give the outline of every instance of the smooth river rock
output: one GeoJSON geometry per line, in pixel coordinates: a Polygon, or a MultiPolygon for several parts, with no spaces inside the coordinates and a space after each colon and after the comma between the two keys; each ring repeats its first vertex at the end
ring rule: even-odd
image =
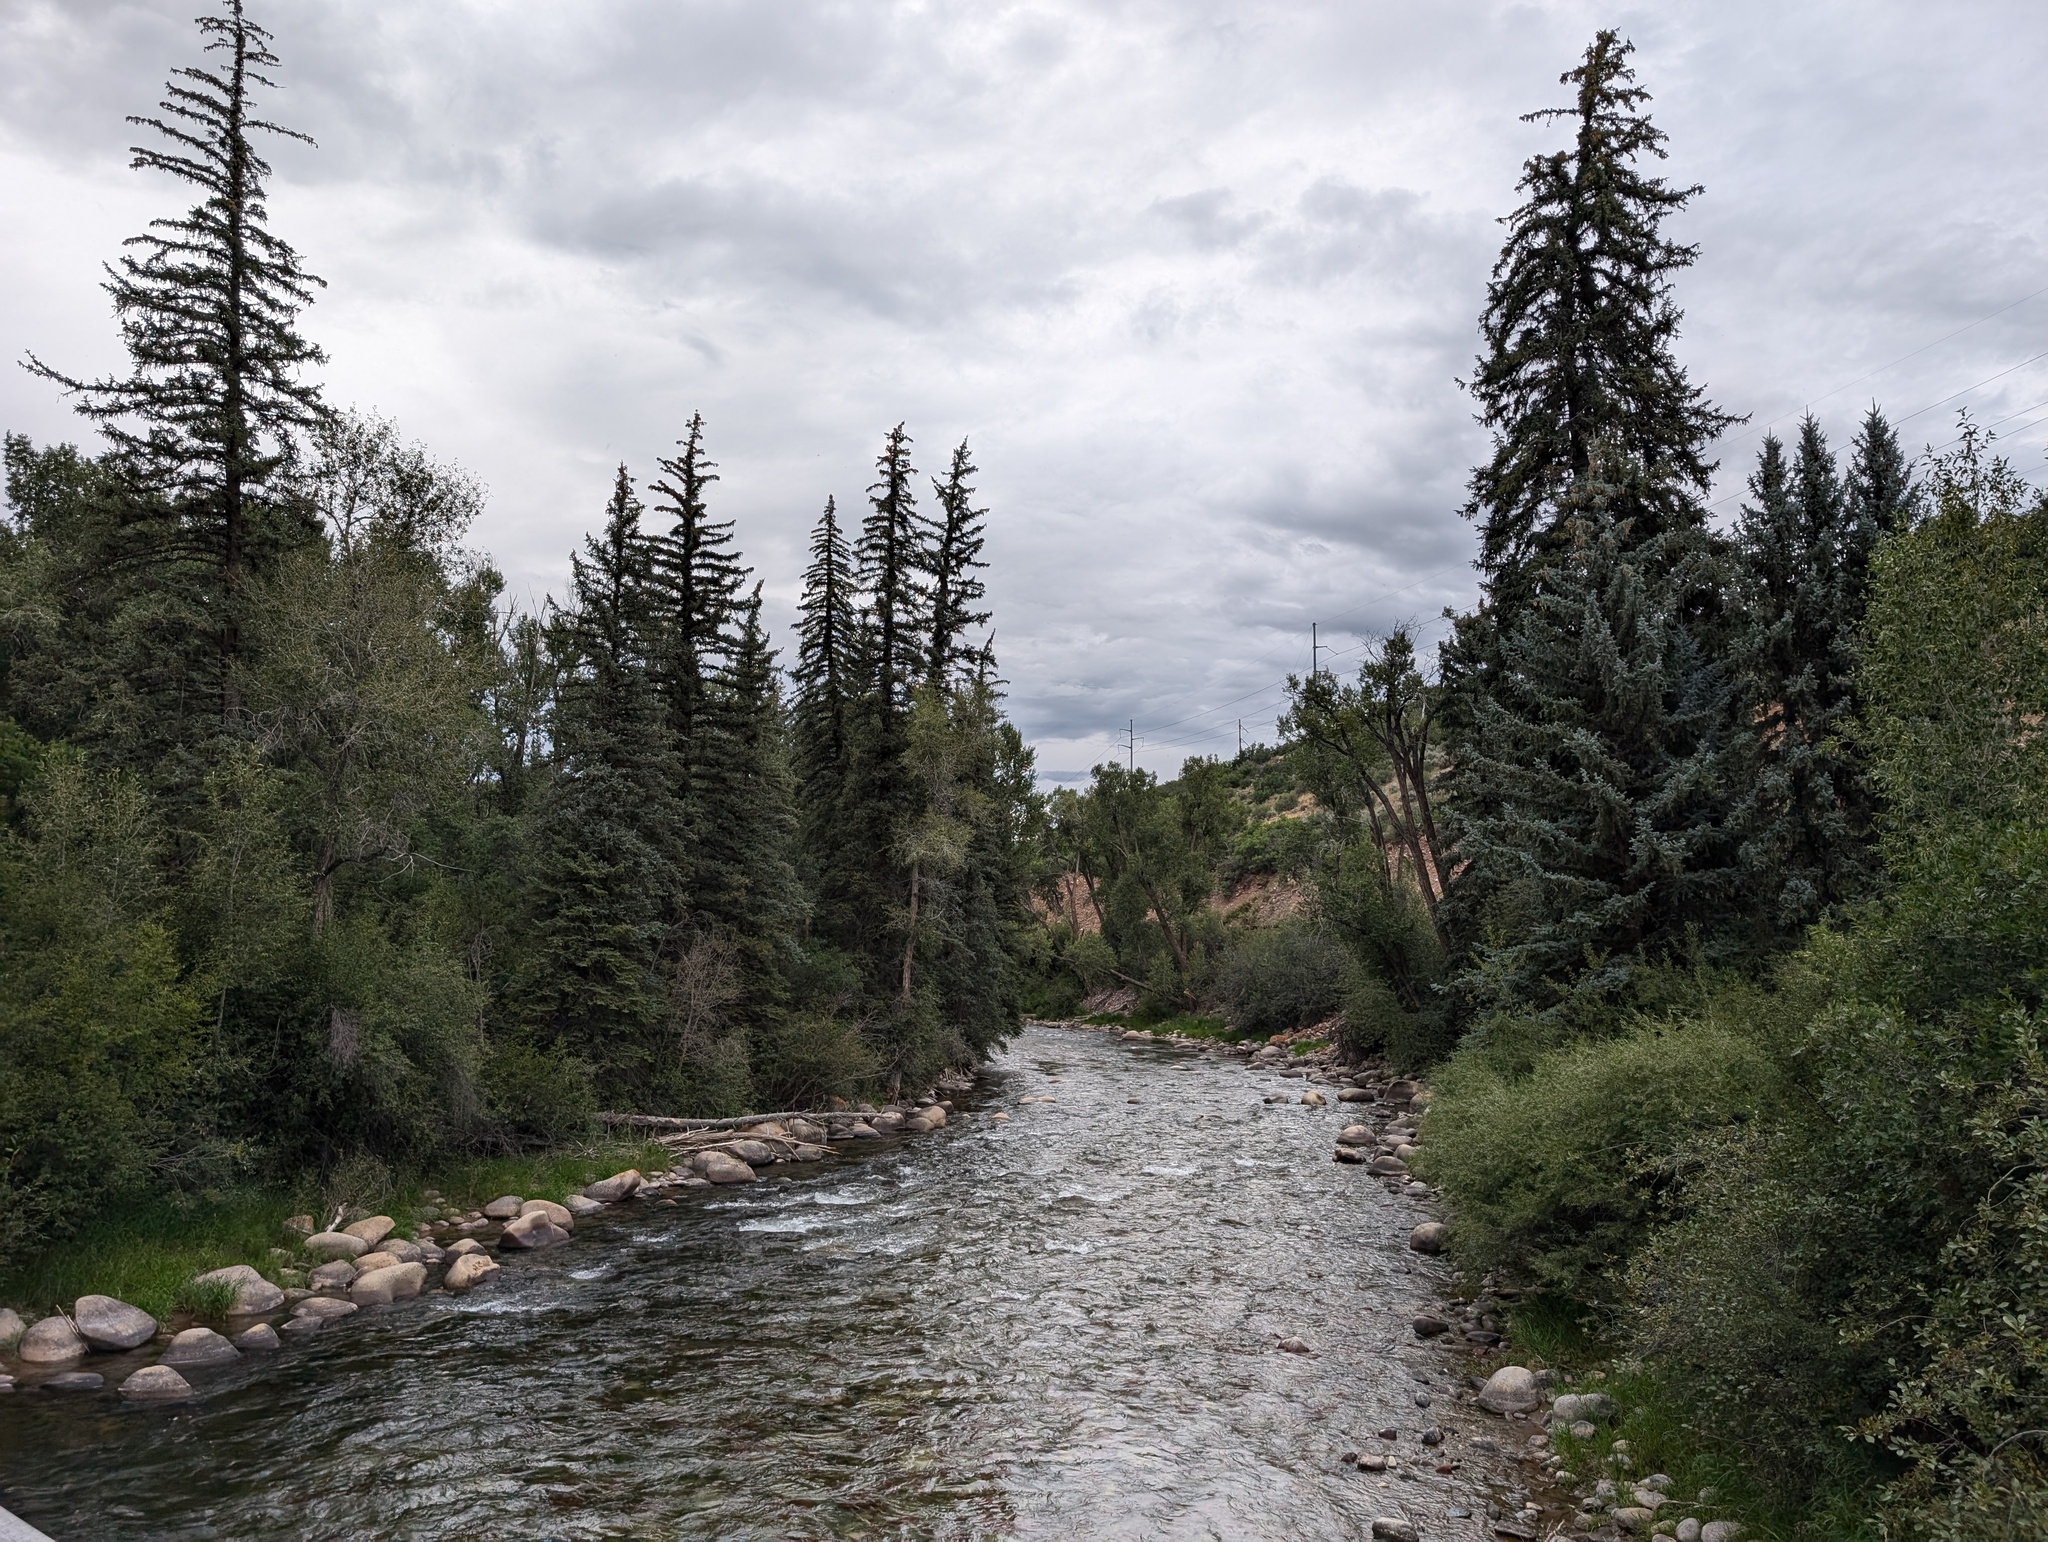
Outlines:
{"type": "Polygon", "coordinates": [[[1562,1394],[1552,1404],[1551,1417],[1553,1423],[1570,1426],[1582,1421],[1597,1423],[1613,1419],[1614,1407],[1611,1397],[1604,1393],[1562,1394]]]}
{"type": "Polygon", "coordinates": [[[1375,1142],[1375,1134],[1368,1125],[1359,1124],[1345,1127],[1337,1137],[1337,1143],[1348,1146],[1372,1146],[1375,1142]]]}
{"type": "Polygon", "coordinates": [[[389,1216],[379,1215],[361,1219],[341,1228],[344,1234],[360,1238],[370,1249],[374,1249],[396,1229],[396,1222],[389,1216]]]}
{"type": "Polygon", "coordinates": [[[340,1258],[353,1259],[371,1251],[370,1245],[362,1238],[345,1232],[320,1232],[308,1237],[304,1244],[305,1250],[323,1258],[340,1258]]]}
{"type": "Polygon", "coordinates": [[[157,1320],[139,1308],[105,1295],[84,1295],[75,1300],[72,1316],[78,1332],[93,1348],[112,1351],[123,1351],[136,1348],[153,1338],[158,1328],[157,1320]]]}
{"type": "Polygon", "coordinates": [[[752,1166],[757,1167],[771,1164],[777,1154],[776,1148],[763,1141],[748,1139],[741,1139],[730,1142],[727,1149],[730,1155],[752,1166]]]}
{"type": "Polygon", "coordinates": [[[360,1274],[350,1287],[349,1299],[359,1306],[386,1304],[394,1300],[417,1296],[425,1285],[425,1265],[416,1262],[397,1264],[360,1274]]]}
{"type": "Polygon", "coordinates": [[[566,1199],[565,1204],[571,1215],[579,1219],[602,1212],[607,1206],[604,1202],[590,1198],[583,1194],[573,1194],[566,1199]]]}
{"type": "Polygon", "coordinates": [[[446,1272],[442,1282],[445,1288],[452,1291],[467,1291],[499,1269],[497,1262],[486,1254],[479,1252],[458,1257],[446,1272]]]}
{"type": "Polygon", "coordinates": [[[355,1263],[347,1259],[334,1259],[317,1267],[309,1274],[309,1282],[316,1290],[344,1290],[353,1280],[358,1271],[355,1263]]]}
{"type": "Polygon", "coordinates": [[[232,1341],[235,1347],[246,1352],[265,1352],[279,1349],[281,1345],[276,1329],[270,1323],[256,1323],[235,1335],[232,1341]]]}
{"type": "Polygon", "coordinates": [[[1435,1255],[1442,1252],[1448,1241],[1450,1229],[1446,1222],[1428,1221],[1413,1227],[1407,1245],[1416,1252],[1428,1255],[1435,1255]]]}
{"type": "Polygon", "coordinates": [[[1419,1535],[1414,1525],[1404,1518],[1385,1517],[1375,1519],[1371,1526],[1371,1535],[1378,1542],[1418,1542],[1419,1535]]]}
{"type": "Polygon", "coordinates": [[[50,1316],[31,1324],[22,1334],[16,1348],[16,1356],[26,1363],[37,1364],[59,1363],[78,1358],[86,1353],[87,1345],[66,1319],[60,1316],[50,1316]]]}
{"type": "Polygon", "coordinates": [[[499,1239],[499,1248],[509,1250],[530,1250],[563,1244],[572,1239],[568,1229],[555,1225],[544,1211],[530,1211],[520,1215],[506,1225],[499,1239]]]}
{"type": "Polygon", "coordinates": [[[354,1262],[358,1276],[411,1261],[394,1252],[379,1250],[362,1256],[354,1262]]]}
{"type": "Polygon", "coordinates": [[[8,1345],[20,1337],[27,1325],[14,1308],[0,1308],[0,1346],[8,1345]]]}
{"type": "Polygon", "coordinates": [[[851,1124],[834,1131],[835,1138],[856,1141],[867,1141],[881,1138],[881,1132],[864,1121],[856,1121],[851,1124]]]}
{"type": "Polygon", "coordinates": [[[192,1385],[176,1370],[169,1365],[159,1364],[137,1370],[120,1383],[118,1390],[123,1399],[143,1402],[180,1400],[192,1396],[192,1385]]]}
{"type": "Polygon", "coordinates": [[[52,1376],[42,1384],[47,1391],[95,1392],[104,1387],[104,1378],[98,1372],[72,1371],[52,1376]]]}
{"type": "Polygon", "coordinates": [[[1700,1542],[1732,1542],[1743,1532],[1740,1523],[1728,1520],[1718,1520],[1707,1523],[1702,1529],[1700,1535],[1700,1542]]]}
{"type": "Polygon", "coordinates": [[[447,1250],[450,1257],[457,1258],[484,1253],[486,1251],[481,1243],[472,1237],[463,1237],[447,1250]]]}
{"type": "Polygon", "coordinates": [[[236,1314],[249,1315],[273,1312],[284,1304],[283,1290],[265,1279],[253,1266],[235,1265],[206,1272],[195,1277],[195,1284],[232,1284],[236,1289],[236,1298],[231,1310],[236,1314]]]}
{"type": "Polygon", "coordinates": [[[1534,1374],[1526,1368],[1518,1366],[1505,1366],[1493,1373],[1475,1399],[1483,1407],[1498,1414],[1526,1413],[1534,1410],[1542,1402],[1542,1391],[1534,1374]]]}
{"type": "Polygon", "coordinates": [[[202,1327],[192,1327],[177,1333],[161,1358],[161,1363],[167,1365],[207,1365],[231,1362],[240,1359],[240,1352],[225,1338],[213,1329],[202,1327]]]}
{"type": "Polygon", "coordinates": [[[354,1313],[359,1309],[354,1302],[332,1297],[314,1297],[300,1302],[291,1310],[294,1321],[310,1321],[324,1324],[354,1313]]]}
{"type": "Polygon", "coordinates": [[[724,1152],[712,1151],[698,1154],[691,1165],[704,1178],[714,1184],[724,1185],[752,1182],[757,1178],[751,1165],[724,1152]]]}
{"type": "Polygon", "coordinates": [[[1372,1173],[1387,1176],[1406,1175],[1408,1171],[1406,1164],[1399,1159],[1390,1155],[1380,1155],[1372,1158],[1368,1164],[1368,1170],[1372,1173]]]}
{"type": "Polygon", "coordinates": [[[615,1203],[631,1197],[645,1180],[638,1170],[629,1169],[588,1185],[583,1190],[584,1197],[603,1203],[615,1203]]]}
{"type": "Polygon", "coordinates": [[[898,1132],[905,1121],[905,1116],[898,1111],[888,1110],[871,1117],[868,1122],[877,1133],[888,1134],[898,1132]]]}
{"type": "Polygon", "coordinates": [[[505,1195],[492,1200],[482,1207],[482,1215],[489,1220],[506,1221],[515,1218],[519,1213],[524,1201],[519,1195],[505,1195]]]}
{"type": "Polygon", "coordinates": [[[543,1199],[532,1199],[524,1202],[520,1211],[521,1216],[538,1213],[546,1216],[552,1224],[566,1231],[573,1229],[574,1217],[566,1207],[558,1203],[543,1199]]]}

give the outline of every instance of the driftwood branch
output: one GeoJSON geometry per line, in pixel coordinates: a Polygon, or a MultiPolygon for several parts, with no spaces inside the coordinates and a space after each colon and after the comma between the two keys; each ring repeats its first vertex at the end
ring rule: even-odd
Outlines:
{"type": "Polygon", "coordinates": [[[595,1116],[604,1124],[662,1131],[688,1131],[738,1129],[765,1122],[803,1119],[822,1125],[828,1120],[843,1121],[866,1117],[849,1110],[834,1114],[800,1111],[755,1114],[721,1119],[689,1119],[672,1117],[603,1112],[595,1116]]]}

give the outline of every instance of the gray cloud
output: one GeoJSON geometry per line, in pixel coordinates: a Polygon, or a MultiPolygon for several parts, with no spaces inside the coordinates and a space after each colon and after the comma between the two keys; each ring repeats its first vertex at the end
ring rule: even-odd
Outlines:
{"type": "MultiPolygon", "coordinates": [[[[693,409],[705,411],[731,512],[787,642],[806,530],[828,492],[857,505],[881,432],[907,419],[928,470],[971,435],[993,517],[991,593],[1012,706],[1049,775],[1083,773],[1134,717],[1151,765],[1270,732],[1284,674],[1306,668],[1311,620],[1350,663],[1363,634],[1469,600],[1471,532],[1455,512],[1482,439],[1459,388],[1520,162],[1556,135],[1518,115],[1561,99],[1556,79],[1603,22],[1629,32],[1671,143],[1670,176],[1708,189],[1680,226],[1703,256],[1681,283],[1684,357],[1723,405],[1754,416],[1724,449],[1725,515],[1763,427],[1812,403],[1839,440],[1871,398],[1906,415],[2048,348],[2048,295],[1982,318],[2048,282],[2042,94],[2032,77],[2048,18],[2019,0],[1934,12],[1906,0],[1601,9],[1580,0],[1225,4],[1186,0],[879,3],[605,0],[569,7],[254,0],[285,61],[277,113],[321,142],[275,149],[274,219],[332,285],[307,322],[332,354],[331,395],[387,411],[493,489],[481,535],[524,596],[556,587],[621,458],[645,474],[693,409]]],[[[168,68],[190,61],[192,0],[0,0],[0,163],[14,217],[0,233],[0,341],[88,371],[119,362],[95,265],[176,195],[126,166],[124,114],[150,109],[168,68]]],[[[2037,469],[2048,368],[2030,365],[1958,397],[1988,420],[2011,414],[2023,468],[2037,469]]],[[[80,429],[42,384],[0,371],[0,423],[48,438],[80,429]]],[[[1952,404],[1909,419],[1913,441],[1948,438],[1952,404]]]]}

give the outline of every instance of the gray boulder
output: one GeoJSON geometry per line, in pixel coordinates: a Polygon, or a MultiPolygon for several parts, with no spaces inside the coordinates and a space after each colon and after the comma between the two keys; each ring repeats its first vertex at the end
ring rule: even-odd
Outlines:
{"type": "Polygon", "coordinates": [[[1649,1532],[1655,1521],[1654,1511],[1640,1506],[1618,1507],[1610,1512],[1610,1518],[1621,1531],[1633,1535],[1641,1535],[1649,1532]]]}
{"type": "Polygon", "coordinates": [[[1526,1368],[1518,1366],[1505,1366],[1494,1372],[1477,1396],[1479,1405],[1497,1414],[1527,1413],[1539,1406],[1543,1395],[1534,1374],[1526,1368]]]}
{"type": "Polygon", "coordinates": [[[486,1254],[479,1252],[458,1257],[447,1271],[442,1282],[445,1289],[464,1293],[499,1269],[497,1262],[486,1254]]]}
{"type": "Polygon", "coordinates": [[[87,1343],[61,1315],[44,1318],[30,1325],[21,1335],[15,1351],[18,1358],[29,1364],[59,1363],[78,1358],[87,1352],[87,1343]]]}
{"type": "Polygon", "coordinates": [[[25,1322],[13,1308],[0,1308],[0,1347],[9,1346],[21,1336],[25,1329],[25,1322]]]}
{"type": "Polygon", "coordinates": [[[360,1237],[344,1232],[320,1232],[308,1237],[304,1245],[306,1250],[322,1258],[339,1258],[354,1259],[371,1251],[370,1244],[360,1237]]]}
{"type": "Polygon", "coordinates": [[[396,1229],[396,1222],[389,1216],[379,1215],[358,1220],[340,1229],[345,1234],[357,1237],[364,1241],[368,1248],[374,1249],[396,1229]]]}
{"type": "Polygon", "coordinates": [[[1742,1528],[1738,1522],[1727,1520],[1716,1520],[1703,1526],[1700,1535],[1700,1542],[1731,1542],[1741,1534],[1742,1528]]]}
{"type": "Polygon", "coordinates": [[[583,1191],[583,1197],[605,1204],[615,1203],[631,1197],[645,1180],[638,1170],[627,1170],[587,1185],[583,1191]]]}
{"type": "Polygon", "coordinates": [[[154,1318],[136,1307],[105,1295],[87,1295],[77,1298],[73,1310],[73,1320],[79,1333],[93,1348],[112,1351],[124,1351],[136,1348],[153,1338],[159,1326],[154,1318]]]}
{"type": "Polygon", "coordinates": [[[714,1151],[702,1153],[693,1161],[693,1165],[703,1178],[713,1184],[728,1185],[755,1181],[757,1175],[749,1164],[724,1152],[714,1151]]]}
{"type": "Polygon", "coordinates": [[[754,1167],[770,1165],[778,1154],[776,1148],[763,1141],[748,1139],[741,1139],[730,1142],[727,1149],[732,1156],[754,1167]]]}
{"type": "Polygon", "coordinates": [[[450,1257],[456,1258],[485,1252],[484,1246],[472,1237],[464,1237],[452,1245],[448,1251],[450,1257]]]}
{"type": "Polygon", "coordinates": [[[855,1141],[867,1141],[881,1138],[881,1132],[865,1121],[857,1120],[834,1132],[836,1138],[855,1141]]]}
{"type": "Polygon", "coordinates": [[[1419,1533],[1412,1523],[1402,1518],[1383,1517],[1374,1519],[1371,1524],[1371,1536],[1378,1542],[1418,1542],[1419,1533]]]}
{"type": "Polygon", "coordinates": [[[513,1219],[518,1215],[524,1202],[520,1196],[507,1195],[494,1199],[482,1207],[482,1215],[489,1220],[506,1221],[513,1219]]]}
{"type": "Polygon", "coordinates": [[[553,1225],[565,1231],[573,1229],[574,1217],[566,1207],[558,1203],[543,1199],[531,1199],[524,1202],[520,1211],[521,1217],[536,1213],[544,1215],[553,1225]]]}
{"type": "Polygon", "coordinates": [[[235,1347],[246,1352],[252,1351],[257,1352],[273,1351],[281,1347],[277,1331],[268,1323],[256,1323],[236,1334],[232,1341],[235,1347]]]}
{"type": "Polygon", "coordinates": [[[311,1321],[324,1324],[354,1313],[359,1309],[353,1302],[332,1297],[312,1297],[297,1303],[292,1310],[293,1321],[311,1321]]]}
{"type": "Polygon", "coordinates": [[[1372,1158],[1367,1165],[1370,1173],[1387,1176],[1406,1175],[1408,1171],[1406,1164],[1398,1158],[1390,1155],[1380,1155],[1372,1158]]]}
{"type": "Polygon", "coordinates": [[[556,1225],[545,1211],[528,1211],[506,1225],[497,1243],[502,1250],[530,1250],[563,1244],[572,1239],[568,1230],[556,1225]]]}
{"type": "Polygon", "coordinates": [[[283,1290],[265,1279],[250,1265],[236,1265],[207,1272],[195,1277],[195,1282],[203,1284],[233,1284],[237,1291],[232,1311],[237,1314],[260,1314],[278,1310],[284,1303],[283,1290]]]}
{"type": "Polygon", "coordinates": [[[1411,1250],[1428,1255],[1440,1254],[1447,1244],[1450,1231],[1448,1224],[1435,1221],[1427,1221],[1417,1225],[1411,1232],[1408,1244],[1411,1250]]]}
{"type": "Polygon", "coordinates": [[[358,1271],[354,1262],[346,1259],[335,1259],[321,1265],[310,1272],[309,1283],[317,1290],[344,1290],[352,1282],[358,1271]]]}
{"type": "Polygon", "coordinates": [[[207,1365],[231,1362],[240,1359],[240,1352],[225,1338],[214,1330],[204,1327],[192,1327],[178,1333],[162,1356],[161,1363],[168,1365],[207,1365]]]}
{"type": "Polygon", "coordinates": [[[168,1365],[158,1364],[135,1371],[120,1384],[118,1390],[121,1397],[131,1401],[148,1402],[180,1400],[191,1396],[193,1390],[189,1382],[176,1370],[168,1365]]]}
{"type": "Polygon", "coordinates": [[[602,1211],[607,1207],[604,1202],[590,1198],[583,1194],[576,1194],[568,1197],[565,1204],[571,1215],[579,1219],[602,1211]]]}

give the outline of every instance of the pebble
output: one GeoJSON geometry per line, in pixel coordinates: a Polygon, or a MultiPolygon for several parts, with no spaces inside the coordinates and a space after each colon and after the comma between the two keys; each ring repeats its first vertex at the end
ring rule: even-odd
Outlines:
{"type": "Polygon", "coordinates": [[[94,1348],[112,1351],[124,1351],[138,1347],[155,1336],[158,1326],[155,1318],[138,1308],[106,1295],[83,1295],[74,1302],[72,1317],[79,1335],[94,1348]]]}
{"type": "Polygon", "coordinates": [[[212,1328],[192,1327],[177,1333],[161,1358],[161,1363],[168,1365],[203,1365],[225,1363],[240,1359],[240,1352],[226,1339],[212,1328]]]}
{"type": "Polygon", "coordinates": [[[134,1401],[164,1401],[181,1399],[191,1396],[192,1386],[175,1368],[160,1364],[136,1370],[121,1383],[118,1390],[122,1398],[134,1401]]]}

